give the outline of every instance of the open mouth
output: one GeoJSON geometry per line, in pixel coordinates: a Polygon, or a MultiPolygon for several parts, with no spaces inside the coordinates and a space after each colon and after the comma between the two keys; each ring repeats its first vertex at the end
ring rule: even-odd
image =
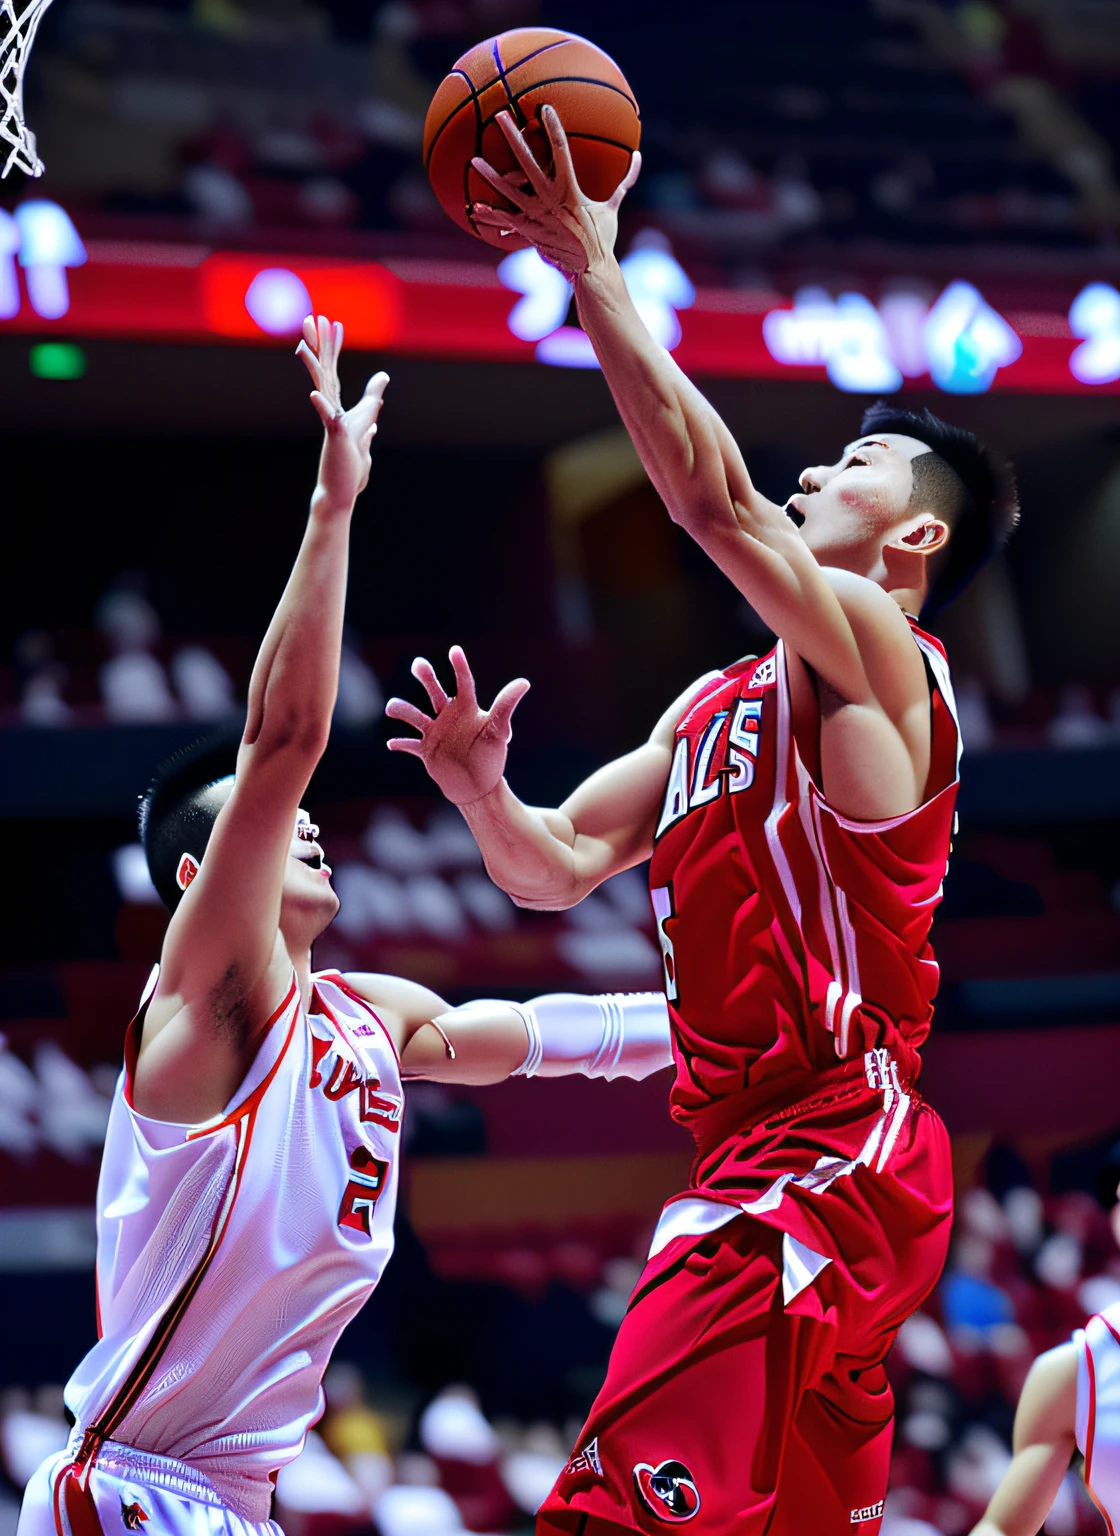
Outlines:
{"type": "Polygon", "coordinates": [[[306,852],[301,851],[292,855],[298,860],[314,871],[322,873],[329,877],[331,871],[324,859],[322,850],[316,846],[308,848],[306,852]]]}
{"type": "Polygon", "coordinates": [[[788,502],[784,509],[785,515],[793,522],[796,527],[801,528],[805,522],[805,514],[788,502]]]}

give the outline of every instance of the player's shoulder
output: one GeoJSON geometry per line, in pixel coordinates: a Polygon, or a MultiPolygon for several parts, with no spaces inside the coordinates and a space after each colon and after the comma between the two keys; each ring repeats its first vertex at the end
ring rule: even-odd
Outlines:
{"type": "Polygon", "coordinates": [[[910,632],[909,622],[899,604],[880,584],[867,577],[841,568],[824,566],[822,573],[838,599],[847,617],[853,625],[866,624],[882,628],[885,632],[900,637],[908,636],[910,632]]]}
{"type": "Polygon", "coordinates": [[[650,738],[652,742],[664,744],[669,743],[688,712],[710,689],[726,680],[732,669],[713,669],[695,680],[679,694],[658,721],[650,738]]]}

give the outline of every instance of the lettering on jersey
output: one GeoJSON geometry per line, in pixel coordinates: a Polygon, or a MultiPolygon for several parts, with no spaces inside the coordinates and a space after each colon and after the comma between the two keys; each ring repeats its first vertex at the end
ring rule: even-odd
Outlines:
{"type": "Polygon", "coordinates": [[[588,1473],[602,1477],[603,1471],[598,1446],[597,1435],[580,1451],[571,1456],[564,1469],[564,1475],[573,1475],[581,1473],[588,1473]]]}
{"type": "Polygon", "coordinates": [[[385,1184],[389,1168],[388,1161],[375,1157],[365,1146],[358,1146],[350,1155],[351,1176],[347,1183],[338,1213],[338,1225],[364,1233],[367,1237],[371,1235],[373,1211],[385,1184]]]}
{"type": "Polygon", "coordinates": [[[335,1062],[328,1078],[323,1086],[323,1092],[328,1099],[336,1102],[362,1086],[363,1079],[352,1063],[339,1058],[335,1062]]]}
{"type": "Polygon", "coordinates": [[[671,885],[652,889],[651,897],[663,963],[666,997],[672,1003],[679,999],[675,954],[672,940],[666,931],[665,925],[668,920],[676,915],[671,885]]]}
{"type": "Polygon", "coordinates": [[[691,794],[688,805],[689,811],[710,802],[718,797],[721,791],[721,779],[719,773],[713,778],[709,778],[712,757],[728,712],[723,710],[713,716],[704,734],[697,754],[691,794]]]}
{"type": "Polygon", "coordinates": [[[752,688],[765,686],[775,683],[777,675],[776,658],[773,654],[762,660],[755,669],[751,676],[749,687],[752,688]]]}
{"type": "Polygon", "coordinates": [[[880,1500],[876,1503],[861,1508],[852,1510],[850,1514],[850,1524],[858,1524],[879,1518],[884,1514],[885,1500],[880,1500]]]}
{"type": "Polygon", "coordinates": [[[759,732],[762,709],[762,700],[739,699],[734,710],[729,731],[729,742],[727,754],[728,768],[728,789],[730,793],[737,793],[750,787],[754,780],[759,741],[759,732]]]}
{"type": "Polygon", "coordinates": [[[699,740],[690,773],[690,737],[680,736],[676,743],[655,841],[691,811],[712,803],[725,792],[738,794],[754,784],[763,706],[763,700],[738,698],[732,711],[720,711],[713,715],[699,740]],[[721,750],[727,724],[726,739],[721,750]]]}
{"type": "Polygon", "coordinates": [[[662,815],[656,833],[657,839],[670,826],[686,814],[689,807],[688,771],[689,749],[688,737],[681,737],[676,744],[672,761],[662,815]]]}
{"type": "Polygon", "coordinates": [[[399,1096],[383,1094],[378,1076],[364,1077],[351,1061],[340,1055],[335,1056],[324,1078],[323,1060],[331,1055],[334,1042],[321,1040],[312,1033],[312,1070],[308,1084],[312,1089],[321,1087],[326,1097],[335,1103],[353,1092],[359,1092],[359,1115],[362,1122],[377,1125],[393,1134],[400,1132],[403,1103],[399,1096]]]}

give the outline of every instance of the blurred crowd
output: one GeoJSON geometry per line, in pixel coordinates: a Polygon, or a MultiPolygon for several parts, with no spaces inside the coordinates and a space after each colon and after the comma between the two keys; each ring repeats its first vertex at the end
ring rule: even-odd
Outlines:
{"type": "MultiPolygon", "coordinates": [[[[182,719],[214,724],[234,718],[243,699],[251,657],[243,645],[228,637],[169,641],[140,572],[126,572],[116,579],[95,604],[93,631],[63,635],[43,629],[26,630],[15,642],[9,679],[8,720],[29,725],[54,728],[87,724],[159,724],[182,719]]],[[[360,653],[360,644],[352,634],[343,641],[336,720],[348,725],[368,725],[381,719],[384,699],[377,677],[360,653]]]]}
{"type": "MultiPolygon", "coordinates": [[[[9,670],[0,670],[0,724],[55,728],[104,724],[141,725],[194,720],[201,729],[235,719],[243,703],[252,653],[243,638],[209,635],[182,640],[167,636],[139,573],[126,573],[97,602],[94,630],[60,633],[42,629],[25,630],[14,643],[9,670]]],[[[1053,689],[1029,688],[1012,704],[995,696],[978,677],[964,674],[956,689],[964,743],[970,754],[1015,747],[1091,748],[1120,743],[1120,688],[1106,684],[1071,683],[1053,689]]],[[[352,630],[344,637],[335,723],[355,728],[381,726],[386,691],[364,653],[362,639],[352,630]]],[[[408,642],[402,638],[398,663],[406,667],[408,642]]],[[[493,919],[500,929],[501,916],[491,907],[493,919]]],[[[425,855],[416,868],[428,867],[425,855]]]]}
{"type": "Polygon", "coordinates": [[[782,7],[713,5],[688,28],[676,7],[545,6],[534,0],[151,0],[141,4],[66,0],[39,43],[32,100],[37,132],[57,192],[86,211],[191,222],[203,237],[257,227],[311,231],[388,230],[454,241],[464,256],[472,249],[439,211],[420,165],[421,125],[435,86],[462,50],[506,27],[544,22],[587,33],[619,58],[643,104],[645,173],[631,201],[727,278],[746,259],[818,236],[872,236],[903,244],[988,241],[1072,246],[1109,237],[1120,225],[1116,124],[1108,105],[1120,71],[1120,29],[1106,7],[1075,6],[1059,0],[794,0],[782,7]]]}
{"type": "MultiPolygon", "coordinates": [[[[1008,1463],[1013,1410],[1031,1361],[1040,1352],[1063,1342],[1093,1314],[1120,1300],[1120,1257],[1115,1228],[1098,1199],[1083,1190],[1042,1197],[1030,1183],[1014,1180],[999,1198],[981,1183],[959,1198],[950,1260],[934,1297],[905,1324],[887,1364],[897,1402],[895,1449],[883,1536],[962,1536],[976,1523],[1008,1463]]],[[[298,1459],[279,1474],[274,1513],[289,1536],[343,1536],[374,1530],[381,1536],[453,1536],[457,1532],[526,1531],[579,1433],[578,1417],[564,1423],[487,1416],[475,1385],[451,1382],[427,1398],[409,1384],[389,1379],[374,1360],[336,1362],[324,1380],[327,1410],[298,1459]]],[[[68,1430],[58,1386],[10,1386],[0,1397],[0,1533],[11,1530],[19,1491],[41,1458],[62,1447],[68,1430]]],[[[1046,1536],[1095,1536],[1101,1527],[1075,1462],[1045,1523],[1046,1536]]],[[[586,1304],[606,1330],[617,1328],[639,1268],[635,1261],[608,1263],[598,1283],[583,1286],[586,1304]]]]}
{"type": "MultiPolygon", "coordinates": [[[[1087,1192],[1070,1192],[1044,1199],[1029,1184],[1015,1183],[999,1199],[986,1187],[974,1188],[958,1200],[952,1251],[941,1283],[930,1303],[905,1324],[888,1365],[898,1405],[889,1508],[898,1536],[960,1536],[978,1520],[1008,1465],[1013,1409],[1033,1358],[1064,1341],[1092,1315],[1120,1300],[1120,1261],[1115,1218],[1111,1224],[1100,1202],[1087,1192]]],[[[1047,1536],[1088,1536],[1101,1530],[1100,1519],[1085,1490],[1078,1465],[1067,1476],[1045,1527],[1047,1536]]]]}

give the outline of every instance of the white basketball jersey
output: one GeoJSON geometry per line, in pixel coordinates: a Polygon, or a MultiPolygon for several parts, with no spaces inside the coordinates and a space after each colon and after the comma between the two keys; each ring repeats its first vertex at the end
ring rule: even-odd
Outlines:
{"type": "Polygon", "coordinates": [[[125,1063],[111,1111],[99,1186],[97,1275],[100,1339],[69,1380],[65,1400],[82,1430],[197,1467],[233,1511],[254,1522],[269,1518],[272,1473],[300,1453],[308,1427],[322,1413],[321,1379],[338,1336],[372,1292],[392,1251],[403,1098],[396,1050],[376,1015],[335,972],[316,975],[310,1007],[305,1007],[294,980],[235,1099],[222,1115],[195,1127],[155,1121],[138,1114],[130,1100],[143,1006],[127,1037],[125,1063]]]}
{"type": "Polygon", "coordinates": [[[1074,1335],[1078,1356],[1076,1441],[1085,1459],[1085,1482],[1103,1516],[1109,1533],[1120,1529],[1120,1302],[1090,1319],[1083,1330],[1074,1335]]]}

